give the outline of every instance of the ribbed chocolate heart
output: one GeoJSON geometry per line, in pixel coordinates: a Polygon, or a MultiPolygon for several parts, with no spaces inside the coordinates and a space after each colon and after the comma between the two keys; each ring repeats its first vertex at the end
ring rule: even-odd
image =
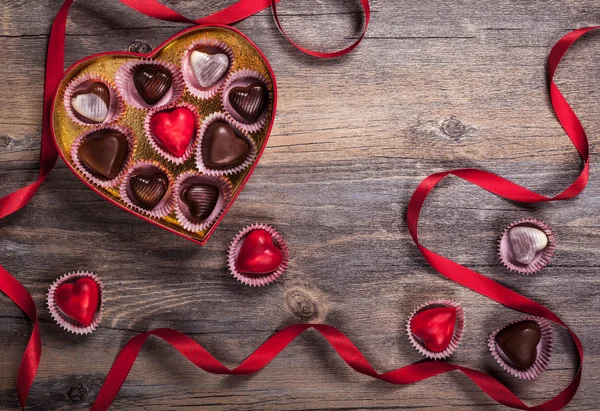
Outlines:
{"type": "Polygon", "coordinates": [[[541,230],[533,227],[525,226],[515,226],[509,230],[508,234],[510,242],[512,253],[517,262],[527,265],[533,261],[537,253],[545,248],[548,244],[548,236],[541,230]]]}
{"type": "Polygon", "coordinates": [[[133,82],[139,94],[146,103],[153,105],[159,102],[172,86],[173,78],[171,72],[166,68],[160,65],[154,64],[141,64],[134,67],[133,78],[133,82]]]}
{"type": "Polygon", "coordinates": [[[196,219],[200,221],[207,219],[215,208],[219,197],[219,189],[213,185],[205,184],[192,184],[183,191],[181,197],[185,204],[187,205],[191,215],[196,219]]]}
{"type": "Polygon", "coordinates": [[[103,129],[91,133],[83,140],[78,149],[78,158],[90,172],[98,177],[103,177],[109,179],[117,177],[123,166],[127,158],[129,147],[127,137],[118,131],[103,129]]]}
{"type": "Polygon", "coordinates": [[[226,122],[217,120],[211,123],[205,131],[202,144],[202,158],[205,166],[210,169],[219,170],[230,169],[238,166],[244,162],[248,156],[250,148],[247,141],[242,137],[226,122]]]}
{"type": "Polygon", "coordinates": [[[257,121],[263,112],[268,100],[268,93],[266,87],[257,81],[245,87],[235,87],[230,90],[228,98],[233,109],[243,118],[249,123],[253,123],[257,121]]]}
{"type": "Polygon", "coordinates": [[[228,55],[224,53],[219,49],[215,47],[201,47],[191,52],[190,58],[190,65],[194,74],[200,85],[205,88],[209,88],[223,78],[229,67],[230,62],[228,55]]]}
{"type": "Polygon", "coordinates": [[[108,114],[108,110],[110,103],[110,92],[108,88],[104,83],[98,82],[91,83],[85,90],[76,91],[72,96],[71,101],[71,106],[76,117],[83,122],[91,124],[95,124],[103,122],[106,118],[108,114]]]}
{"type": "Polygon", "coordinates": [[[129,180],[129,185],[132,195],[132,201],[139,206],[145,209],[150,210],[154,209],[160,202],[163,198],[167,191],[168,185],[168,177],[160,170],[156,169],[149,171],[141,171],[132,175],[129,180]]]}
{"type": "Polygon", "coordinates": [[[530,320],[526,320],[511,325],[501,330],[495,337],[496,344],[510,361],[514,367],[523,370],[528,369],[533,365],[537,358],[537,346],[541,339],[541,330],[537,322],[530,320]]]}

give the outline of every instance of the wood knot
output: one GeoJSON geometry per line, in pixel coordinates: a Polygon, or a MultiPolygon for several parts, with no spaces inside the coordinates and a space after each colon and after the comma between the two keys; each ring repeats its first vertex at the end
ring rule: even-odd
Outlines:
{"type": "Polygon", "coordinates": [[[134,40],[128,47],[128,51],[131,52],[143,54],[147,54],[151,52],[154,48],[149,44],[143,41],[139,40],[134,40]]]}
{"type": "Polygon", "coordinates": [[[319,323],[324,321],[328,311],[328,304],[324,295],[317,290],[312,289],[299,286],[292,286],[284,291],[285,306],[286,310],[293,316],[296,321],[304,323],[319,323]]]}
{"type": "Polygon", "coordinates": [[[441,125],[441,129],[446,135],[452,139],[457,141],[461,139],[461,137],[466,133],[466,128],[464,124],[457,118],[451,117],[443,121],[441,125]]]}
{"type": "Polygon", "coordinates": [[[87,390],[81,383],[77,382],[70,386],[67,391],[67,396],[72,403],[76,404],[82,401],[86,398],[88,392],[87,390]]]}
{"type": "Polygon", "coordinates": [[[0,146],[4,147],[8,147],[11,145],[12,139],[12,138],[7,135],[1,135],[0,138],[0,146]]]}

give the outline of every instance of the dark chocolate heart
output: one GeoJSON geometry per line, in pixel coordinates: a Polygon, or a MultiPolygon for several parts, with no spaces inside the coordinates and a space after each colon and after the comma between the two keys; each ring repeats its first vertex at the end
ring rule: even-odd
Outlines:
{"type": "Polygon", "coordinates": [[[103,177],[109,179],[117,177],[123,166],[127,158],[129,147],[127,137],[118,131],[103,129],[91,133],[84,138],[78,149],[78,156],[80,160],[89,171],[97,177],[103,177]]]}
{"type": "Polygon", "coordinates": [[[134,67],[133,80],[135,87],[139,94],[146,103],[153,105],[159,102],[172,86],[173,78],[171,72],[166,68],[160,65],[154,64],[141,64],[134,67]]]}
{"type": "Polygon", "coordinates": [[[249,123],[254,123],[259,119],[265,108],[268,98],[268,93],[266,88],[262,83],[255,82],[245,87],[235,87],[230,90],[229,95],[229,101],[233,109],[243,118],[249,123]]]}
{"type": "Polygon", "coordinates": [[[110,92],[108,88],[104,83],[98,82],[91,83],[85,90],[80,90],[73,93],[71,100],[71,106],[76,117],[85,123],[94,124],[102,123],[106,118],[108,114],[108,110],[110,103],[110,92]]]}
{"type": "Polygon", "coordinates": [[[515,368],[523,370],[530,368],[536,360],[537,356],[537,346],[541,339],[541,330],[537,322],[530,320],[526,320],[511,325],[503,329],[496,335],[495,340],[497,345],[515,368]]]}
{"type": "Polygon", "coordinates": [[[205,131],[202,146],[202,156],[205,166],[210,169],[221,170],[233,168],[238,166],[244,162],[248,156],[250,148],[246,139],[236,133],[235,129],[225,122],[217,120],[211,123],[205,131]]]}
{"type": "Polygon", "coordinates": [[[182,199],[188,207],[191,215],[197,220],[201,221],[208,218],[216,206],[219,196],[219,189],[213,185],[205,184],[192,184],[184,190],[181,196],[182,199]]]}
{"type": "Polygon", "coordinates": [[[154,209],[160,202],[166,193],[168,186],[168,179],[164,172],[158,169],[155,169],[150,171],[141,171],[132,175],[129,180],[129,186],[132,196],[131,200],[137,205],[145,209],[150,210],[154,209]]]}

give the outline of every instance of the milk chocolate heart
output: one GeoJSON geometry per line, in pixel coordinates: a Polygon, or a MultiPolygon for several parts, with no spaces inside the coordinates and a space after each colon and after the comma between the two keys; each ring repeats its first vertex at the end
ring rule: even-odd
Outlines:
{"type": "Polygon", "coordinates": [[[526,265],[532,262],[538,252],[544,250],[548,244],[548,236],[540,229],[528,226],[515,226],[509,230],[508,234],[510,242],[512,253],[516,261],[526,265]]]}
{"type": "Polygon", "coordinates": [[[87,87],[86,89],[77,91],[71,96],[71,106],[76,117],[85,123],[92,124],[102,123],[107,118],[110,101],[110,92],[108,88],[104,83],[98,82],[94,82],[87,87]]]}
{"type": "Polygon", "coordinates": [[[230,63],[228,55],[215,47],[208,47],[204,46],[193,51],[190,55],[190,65],[197,80],[201,87],[208,88],[212,86],[222,79],[227,72],[230,63]]]}
{"type": "Polygon", "coordinates": [[[256,229],[247,234],[241,247],[236,260],[236,269],[243,273],[257,275],[261,275],[271,273],[277,270],[282,265],[283,257],[281,250],[273,244],[273,240],[270,233],[262,229],[256,229]]]}
{"type": "Polygon", "coordinates": [[[102,129],[91,133],[85,137],[78,149],[78,156],[80,160],[91,173],[98,177],[103,177],[107,179],[113,179],[117,177],[123,167],[128,155],[129,147],[128,141],[126,136],[119,132],[108,129],[102,129]]]}
{"type": "Polygon", "coordinates": [[[99,297],[99,289],[97,284],[93,279],[85,277],[78,280],[74,283],[68,283],[60,285],[55,291],[54,296],[54,300],[62,312],[69,317],[86,327],[92,324],[93,320],[98,308],[100,302],[99,297]]]}
{"type": "Polygon", "coordinates": [[[245,138],[239,135],[230,125],[223,121],[218,120],[212,122],[207,128],[204,133],[202,141],[202,157],[204,165],[210,169],[219,170],[231,169],[240,165],[245,161],[249,154],[250,148],[248,143],[245,138]]]}
{"type": "Polygon", "coordinates": [[[501,330],[495,337],[495,342],[515,368],[523,370],[530,368],[537,359],[537,347],[541,339],[541,329],[537,322],[532,320],[527,320],[515,323],[501,330]]]}
{"type": "MultiPolygon", "coordinates": [[[[116,52],[91,56],[75,64],[67,70],[56,92],[51,121],[53,134],[60,153],[68,166],[95,191],[118,206],[147,221],[203,245],[214,232],[247,182],[267,142],[273,122],[277,91],[274,75],[264,56],[244,35],[229,27],[197,27],[178,34],[147,55],[116,52]],[[118,107],[110,107],[102,124],[110,123],[113,110],[120,113],[114,132],[121,129],[125,136],[86,135],[98,131],[75,118],[70,98],[65,102],[66,91],[75,84],[82,84],[81,89],[88,88],[90,73],[103,79],[113,99],[118,96],[118,107]],[[258,121],[248,125],[230,104],[227,97],[231,88],[248,86],[256,82],[263,87],[261,96],[249,89],[246,97],[243,92],[236,99],[237,109],[251,117],[259,115],[258,121]],[[167,175],[168,181],[155,177],[149,178],[137,175],[142,165],[154,164],[167,175]],[[193,187],[184,195],[183,190],[195,184],[209,184],[220,190],[218,197],[211,187],[193,187]],[[198,134],[216,120],[220,120],[205,137],[198,134]],[[232,83],[226,83],[231,72],[232,83]]],[[[101,118],[90,114],[96,121],[101,118]]]]}
{"type": "Polygon", "coordinates": [[[219,189],[213,185],[197,183],[199,184],[193,184],[186,188],[181,194],[181,198],[188,207],[192,218],[196,220],[196,222],[200,222],[208,218],[213,211],[217,203],[219,196],[219,189]]]}
{"type": "Polygon", "coordinates": [[[155,113],[150,120],[150,130],[154,137],[162,147],[177,157],[183,156],[192,141],[196,131],[196,121],[195,116],[189,108],[185,107],[176,107],[178,108],[169,109],[155,113]]]}
{"type": "Polygon", "coordinates": [[[456,323],[457,312],[455,307],[436,307],[427,309],[417,313],[412,319],[410,323],[411,332],[422,340],[424,346],[429,350],[436,353],[442,352],[449,347],[453,337],[456,323]]]}
{"type": "Polygon", "coordinates": [[[268,100],[268,93],[266,87],[259,82],[255,82],[245,87],[233,87],[229,92],[229,101],[233,109],[244,119],[249,123],[254,123],[259,119],[265,108],[268,100]]]}
{"type": "Polygon", "coordinates": [[[173,79],[171,72],[166,68],[157,64],[140,64],[135,67],[132,77],[135,88],[142,99],[148,104],[153,105],[159,102],[169,90],[172,87],[173,79]]]}
{"type": "Polygon", "coordinates": [[[164,172],[156,168],[148,171],[141,171],[138,173],[134,172],[129,179],[129,186],[131,193],[131,200],[137,205],[145,209],[150,210],[154,209],[160,202],[166,194],[168,187],[168,179],[164,172]]]}

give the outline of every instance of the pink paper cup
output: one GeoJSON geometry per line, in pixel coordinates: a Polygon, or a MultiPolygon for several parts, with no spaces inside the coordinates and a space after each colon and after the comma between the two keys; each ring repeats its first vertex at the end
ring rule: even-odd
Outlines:
{"type": "Polygon", "coordinates": [[[510,374],[518,378],[528,380],[532,380],[538,377],[547,367],[551,358],[553,346],[553,332],[552,327],[549,321],[540,317],[529,316],[509,323],[504,326],[499,328],[489,337],[488,344],[489,349],[493,357],[504,370],[510,374]],[[524,370],[514,367],[510,361],[498,346],[495,340],[498,333],[504,329],[514,324],[529,320],[534,321],[538,324],[541,330],[541,338],[536,348],[537,352],[537,356],[535,361],[532,366],[524,370]]]}
{"type": "Polygon", "coordinates": [[[551,261],[554,255],[557,243],[555,234],[551,227],[539,219],[529,218],[525,218],[508,225],[501,235],[498,244],[498,255],[501,262],[508,270],[527,275],[535,273],[547,266],[551,261]],[[509,231],[515,227],[531,227],[541,230],[547,236],[548,242],[547,246],[542,250],[537,251],[532,262],[528,264],[523,264],[516,260],[513,254],[511,243],[510,245],[509,231]]]}
{"type": "Polygon", "coordinates": [[[124,109],[124,104],[122,96],[118,92],[114,84],[103,76],[88,74],[73,79],[66,87],[63,100],[64,107],[69,117],[74,123],[85,126],[95,126],[115,122],[122,116],[124,109]],[[96,82],[104,84],[108,88],[110,96],[109,103],[107,110],[107,116],[102,122],[84,121],[77,117],[76,112],[72,105],[72,101],[73,95],[79,91],[85,90],[91,85],[96,82]]]}
{"type": "Polygon", "coordinates": [[[428,302],[417,307],[410,315],[406,323],[406,332],[412,346],[422,355],[428,358],[436,360],[441,360],[450,356],[455,352],[459,345],[463,335],[465,319],[464,318],[464,311],[461,305],[457,302],[445,299],[439,299],[428,302]],[[415,316],[419,313],[426,310],[441,307],[452,307],[456,309],[456,321],[452,338],[447,348],[440,352],[436,352],[429,350],[423,342],[418,336],[414,335],[411,329],[411,324],[415,316]]]}
{"type": "Polygon", "coordinates": [[[100,279],[93,273],[85,271],[79,271],[67,274],[62,276],[53,283],[47,293],[47,304],[51,317],[60,327],[73,334],[82,335],[88,334],[94,331],[97,327],[101,320],[104,302],[103,295],[103,285],[100,279]],[[57,288],[63,284],[74,282],[84,277],[91,278],[98,285],[99,291],[99,304],[91,325],[86,327],[66,315],[56,304],[54,295],[57,288]]]}
{"type": "Polygon", "coordinates": [[[229,270],[235,279],[246,285],[255,287],[264,286],[273,282],[279,278],[287,270],[289,259],[289,252],[287,244],[283,237],[273,228],[264,224],[253,224],[243,229],[235,236],[230,244],[228,251],[228,264],[229,270]],[[269,233],[273,240],[273,244],[281,250],[282,254],[282,263],[274,272],[261,275],[251,275],[240,272],[236,269],[236,262],[240,249],[243,244],[245,237],[253,230],[262,229],[269,233]]]}

